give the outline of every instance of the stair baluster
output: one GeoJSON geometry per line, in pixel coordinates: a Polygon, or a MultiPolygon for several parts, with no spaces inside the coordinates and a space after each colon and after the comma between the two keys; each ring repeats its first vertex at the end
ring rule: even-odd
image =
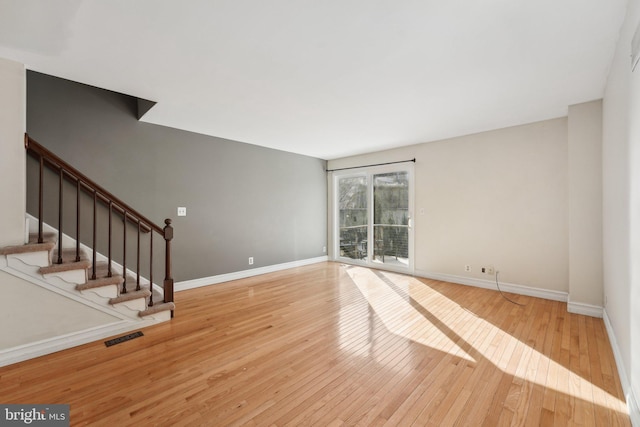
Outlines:
{"type": "Polygon", "coordinates": [[[150,290],[151,294],[149,298],[149,302],[148,307],[152,307],[154,303],[153,302],[153,233],[151,233],[150,236],[150,247],[149,251],[150,255],[149,264],[149,276],[150,290]]]}
{"type": "Polygon", "coordinates": [[[122,285],[122,289],[121,293],[126,294],[127,292],[126,286],[127,278],[126,260],[127,234],[126,230],[127,228],[127,212],[125,209],[123,217],[123,263],[122,270],[123,268],[122,275],[124,280],[122,285]]]}
{"type": "Polygon", "coordinates": [[[76,254],[75,261],[78,262],[80,261],[80,208],[80,180],[76,178],[76,254]]]}
{"type": "Polygon", "coordinates": [[[112,277],[112,218],[113,202],[109,200],[108,213],[108,254],[107,273],[107,277],[112,277]]]}
{"type": "Polygon", "coordinates": [[[63,264],[62,253],[62,247],[63,241],[62,243],[63,206],[63,178],[64,172],[62,168],[60,168],[59,173],[59,199],[58,204],[59,202],[58,223],[58,231],[59,235],[58,240],[58,253],[57,264],[63,264]]]}
{"type": "Polygon", "coordinates": [[[97,192],[94,188],[93,195],[93,236],[92,265],[92,280],[96,280],[96,264],[97,242],[97,192]]]}
{"type": "Polygon", "coordinates": [[[39,157],[39,193],[38,222],[38,243],[43,243],[43,187],[44,159],[43,157],[39,157]]]}
{"type": "Polygon", "coordinates": [[[140,248],[141,228],[141,224],[139,219],[137,222],[137,244],[136,265],[136,291],[139,291],[141,289],[140,284],[140,248]]]}

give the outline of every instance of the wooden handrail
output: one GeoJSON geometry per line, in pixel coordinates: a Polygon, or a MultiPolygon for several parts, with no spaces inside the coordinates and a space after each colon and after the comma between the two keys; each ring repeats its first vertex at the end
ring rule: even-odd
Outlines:
{"type": "MultiPolygon", "coordinates": [[[[99,199],[106,204],[113,203],[113,208],[123,215],[125,210],[130,218],[135,217],[159,233],[163,235],[163,228],[153,222],[108,191],[96,183],[81,172],[63,160],[55,154],[30,137],[25,133],[25,147],[28,152],[36,154],[49,164],[57,169],[62,169],[64,173],[75,181],[79,180],[82,187],[87,190],[91,195],[95,189],[99,199]]],[[[135,224],[137,221],[131,221],[135,224]]]]}
{"type": "MultiPolygon", "coordinates": [[[[165,239],[165,261],[164,302],[173,302],[173,283],[171,264],[171,241],[173,237],[173,230],[170,219],[166,219],[164,227],[159,226],[134,209],[36,141],[25,134],[25,147],[28,153],[39,160],[39,173],[38,242],[43,243],[43,168],[45,163],[59,175],[58,216],[58,263],[62,263],[63,189],[63,181],[66,177],[76,185],[76,261],[80,260],[79,234],[80,230],[80,189],[90,194],[93,200],[93,244],[92,271],[91,278],[96,280],[96,229],[97,225],[96,204],[98,200],[104,203],[108,209],[109,214],[108,221],[109,238],[108,245],[108,277],[111,277],[112,211],[122,215],[125,226],[123,230],[123,276],[122,293],[127,293],[126,282],[126,226],[129,221],[137,227],[136,282],[136,290],[140,290],[140,232],[157,232],[165,239]]],[[[153,257],[153,240],[151,236],[150,241],[150,257],[153,257]]],[[[150,272],[150,287],[152,287],[153,271],[150,272]]],[[[153,298],[150,298],[149,306],[153,306],[153,298]]],[[[150,263],[150,271],[153,266],[152,259],[150,263]]]]}

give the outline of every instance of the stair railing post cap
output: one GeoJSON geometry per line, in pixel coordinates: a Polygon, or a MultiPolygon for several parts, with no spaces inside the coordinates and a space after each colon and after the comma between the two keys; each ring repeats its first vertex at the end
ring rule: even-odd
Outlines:
{"type": "Polygon", "coordinates": [[[167,242],[170,241],[173,237],[173,228],[171,225],[171,219],[167,218],[165,221],[164,234],[164,238],[167,242]]]}

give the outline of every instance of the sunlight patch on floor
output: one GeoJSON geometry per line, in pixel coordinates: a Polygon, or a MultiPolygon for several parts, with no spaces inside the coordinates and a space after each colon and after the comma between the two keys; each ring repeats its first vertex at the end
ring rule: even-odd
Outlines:
{"type": "MultiPolygon", "coordinates": [[[[389,331],[410,340],[436,349],[467,360],[473,361],[475,360],[455,342],[448,337],[443,331],[427,319],[406,300],[399,295],[369,269],[361,268],[352,268],[347,272],[369,304],[389,331]]],[[[466,313],[462,317],[473,317],[466,313]]]]}
{"type": "MultiPolygon", "coordinates": [[[[570,396],[627,414],[626,404],[622,401],[564,366],[483,319],[416,279],[408,276],[357,267],[348,267],[347,273],[367,301],[371,309],[389,331],[406,339],[470,361],[487,361],[502,371],[514,376],[513,384],[529,383],[545,387],[570,396]],[[486,337],[479,343],[475,341],[480,334],[486,337]]],[[[362,319],[372,324],[372,320],[362,319]]]]}

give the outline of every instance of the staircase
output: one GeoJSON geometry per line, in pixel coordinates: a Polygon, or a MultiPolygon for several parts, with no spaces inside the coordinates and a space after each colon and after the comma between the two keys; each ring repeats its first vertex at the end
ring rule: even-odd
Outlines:
{"type": "Polygon", "coordinates": [[[27,153],[39,162],[38,213],[33,217],[27,214],[25,244],[0,248],[0,270],[110,315],[115,320],[95,333],[88,328],[81,331],[82,339],[74,339],[67,336],[52,350],[47,350],[46,343],[35,343],[37,349],[24,352],[21,345],[22,354],[12,355],[13,349],[0,349],[0,366],[105,337],[170,320],[175,308],[173,301],[173,280],[171,270],[171,243],[173,232],[170,219],[166,219],[164,227],[157,225],[25,134],[25,146],[27,153]],[[154,284],[153,277],[161,268],[165,274],[161,285],[154,284]],[[58,221],[57,227],[45,223],[44,216],[58,221]],[[75,227],[69,227],[70,222],[75,222],[75,227]],[[154,235],[160,237],[154,241],[154,235]]]}
{"type": "Polygon", "coordinates": [[[136,278],[127,273],[126,280],[119,266],[113,268],[110,276],[108,270],[108,263],[103,261],[96,264],[96,275],[93,279],[93,265],[84,251],[80,251],[80,259],[76,261],[76,253],[74,249],[62,249],[62,263],[53,263],[58,259],[57,238],[56,234],[50,232],[44,234],[43,243],[38,243],[38,234],[30,234],[28,244],[0,248],[0,256],[3,256],[2,269],[10,273],[19,272],[30,277],[43,281],[65,293],[75,293],[75,299],[101,305],[111,314],[121,318],[150,320],[154,323],[169,320],[175,307],[174,302],[164,302],[162,292],[148,283],[139,284],[136,278]]]}

